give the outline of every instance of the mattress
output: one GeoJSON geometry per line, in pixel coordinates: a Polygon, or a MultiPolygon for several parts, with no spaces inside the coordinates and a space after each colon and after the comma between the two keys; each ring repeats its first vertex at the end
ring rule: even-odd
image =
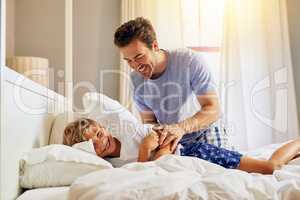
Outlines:
{"type": "Polygon", "coordinates": [[[67,200],[68,197],[69,187],[51,187],[47,188],[43,188],[28,190],[16,199],[18,200],[67,200]]]}

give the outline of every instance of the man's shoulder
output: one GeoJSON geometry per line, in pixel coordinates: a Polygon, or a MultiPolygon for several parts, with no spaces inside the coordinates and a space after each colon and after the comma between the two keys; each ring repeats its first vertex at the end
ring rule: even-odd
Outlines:
{"type": "Polygon", "coordinates": [[[199,58],[200,55],[196,52],[190,49],[186,48],[177,48],[179,49],[170,50],[169,53],[171,59],[173,64],[177,64],[181,66],[187,66],[193,61],[198,58],[199,58]]]}
{"type": "Polygon", "coordinates": [[[191,58],[197,55],[196,54],[196,53],[190,49],[186,48],[179,48],[171,50],[168,51],[171,56],[174,57],[179,57],[183,58],[181,57],[191,58]]]}

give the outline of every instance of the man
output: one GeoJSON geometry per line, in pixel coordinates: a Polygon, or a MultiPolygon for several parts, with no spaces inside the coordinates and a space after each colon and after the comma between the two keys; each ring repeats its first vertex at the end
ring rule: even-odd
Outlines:
{"type": "Polygon", "coordinates": [[[220,118],[220,107],[213,78],[204,61],[200,56],[188,49],[179,49],[171,51],[160,49],[156,38],[156,34],[149,20],[140,17],[129,21],[120,26],[116,31],[114,37],[114,42],[129,65],[134,70],[130,75],[134,89],[133,98],[144,123],[162,124],[157,129],[161,134],[159,140],[161,147],[171,144],[173,151],[181,139],[188,139],[192,135],[194,140],[214,144],[220,147],[227,147],[227,139],[225,131],[212,124],[220,118]],[[191,95],[196,95],[198,101],[202,108],[191,116],[183,120],[180,119],[182,113],[181,108],[187,101],[191,95]]]}

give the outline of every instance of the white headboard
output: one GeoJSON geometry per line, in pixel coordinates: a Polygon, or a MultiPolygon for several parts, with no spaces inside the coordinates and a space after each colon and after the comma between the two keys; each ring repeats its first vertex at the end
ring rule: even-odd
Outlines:
{"type": "Polygon", "coordinates": [[[2,145],[1,146],[1,169],[2,189],[0,199],[7,200],[15,199],[20,194],[21,190],[19,186],[19,160],[22,154],[35,147],[43,146],[48,144],[49,136],[52,122],[56,115],[64,111],[65,98],[58,94],[30,80],[6,67],[2,67],[4,80],[3,83],[3,104],[4,104],[2,113],[4,117],[3,127],[1,134],[2,145]]]}

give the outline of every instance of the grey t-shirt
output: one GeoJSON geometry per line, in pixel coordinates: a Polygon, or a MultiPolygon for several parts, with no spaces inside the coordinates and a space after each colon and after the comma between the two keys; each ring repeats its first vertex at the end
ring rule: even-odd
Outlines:
{"type": "Polygon", "coordinates": [[[144,111],[151,110],[155,115],[159,123],[167,123],[165,124],[175,123],[182,119],[182,115],[187,117],[191,116],[200,109],[198,102],[190,101],[195,96],[202,95],[209,91],[216,91],[216,87],[211,73],[202,57],[198,54],[188,49],[178,49],[166,52],[168,56],[168,60],[166,69],[161,76],[155,79],[151,79],[145,80],[141,75],[136,72],[130,74],[134,92],[133,97],[134,101],[139,111],[144,111]],[[191,113],[182,113],[182,109],[184,105],[188,106],[191,113]]]}

